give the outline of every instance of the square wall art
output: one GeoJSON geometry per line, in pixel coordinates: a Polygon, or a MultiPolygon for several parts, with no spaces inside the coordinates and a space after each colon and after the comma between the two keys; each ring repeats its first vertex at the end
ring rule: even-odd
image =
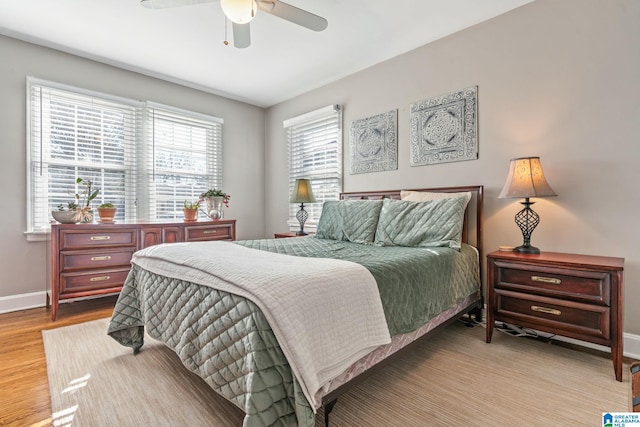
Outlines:
{"type": "Polygon", "coordinates": [[[425,165],[477,159],[478,155],[477,108],[477,85],[437,97],[413,103],[410,112],[410,157],[411,166],[425,165]]]}
{"type": "Polygon", "coordinates": [[[355,120],[351,123],[350,134],[350,174],[355,174],[394,170],[398,169],[397,158],[397,110],[393,110],[367,118],[355,120]]]}

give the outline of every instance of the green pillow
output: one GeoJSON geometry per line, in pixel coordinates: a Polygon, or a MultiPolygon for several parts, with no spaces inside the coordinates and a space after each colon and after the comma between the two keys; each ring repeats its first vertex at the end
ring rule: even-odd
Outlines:
{"type": "Polygon", "coordinates": [[[460,249],[464,215],[468,200],[465,196],[419,202],[385,199],[380,215],[376,232],[375,243],[384,246],[398,246],[421,247],[446,246],[456,249],[460,249]]]}
{"type": "Polygon", "coordinates": [[[339,201],[330,201],[324,202],[322,211],[316,231],[316,237],[326,239],[340,240],[358,243],[373,243],[375,236],[379,216],[382,205],[382,200],[343,200],[339,201]]]}

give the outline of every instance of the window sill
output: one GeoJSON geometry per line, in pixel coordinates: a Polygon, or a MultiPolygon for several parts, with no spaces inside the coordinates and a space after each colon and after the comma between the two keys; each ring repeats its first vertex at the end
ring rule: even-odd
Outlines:
{"type": "Polygon", "coordinates": [[[46,241],[49,239],[50,231],[42,231],[34,232],[36,231],[29,232],[27,231],[23,233],[26,236],[27,242],[41,242],[46,241]]]}

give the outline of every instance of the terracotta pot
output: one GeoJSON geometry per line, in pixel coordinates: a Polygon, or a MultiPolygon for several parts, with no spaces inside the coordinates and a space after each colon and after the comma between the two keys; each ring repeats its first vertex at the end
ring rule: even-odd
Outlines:
{"type": "Polygon", "coordinates": [[[187,222],[193,222],[197,221],[198,211],[197,209],[188,209],[184,208],[183,210],[184,216],[184,221],[187,222]]]}
{"type": "Polygon", "coordinates": [[[98,210],[99,218],[99,222],[102,223],[112,223],[114,222],[114,218],[116,214],[117,208],[115,207],[110,208],[108,207],[99,207],[98,210]]]}

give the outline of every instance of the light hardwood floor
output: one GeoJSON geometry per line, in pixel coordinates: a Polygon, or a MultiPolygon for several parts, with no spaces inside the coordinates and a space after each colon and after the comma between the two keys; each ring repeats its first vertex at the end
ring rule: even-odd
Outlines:
{"type": "MultiPolygon", "coordinates": [[[[23,427],[52,426],[52,418],[44,349],[41,330],[61,327],[111,316],[116,300],[115,296],[94,299],[61,304],[56,322],[50,320],[50,311],[43,308],[39,308],[4,314],[0,314],[0,426],[23,427]]],[[[583,348],[581,350],[608,358],[608,355],[583,348]]],[[[612,374],[610,367],[606,364],[607,375],[612,374]]],[[[630,363],[629,359],[625,358],[625,363],[630,363]]]]}
{"type": "Polygon", "coordinates": [[[3,314],[0,314],[0,426],[30,427],[51,426],[51,410],[44,350],[41,331],[111,316],[117,296],[106,297],[61,304],[55,322],[51,321],[50,309],[38,308],[3,314]]]}

